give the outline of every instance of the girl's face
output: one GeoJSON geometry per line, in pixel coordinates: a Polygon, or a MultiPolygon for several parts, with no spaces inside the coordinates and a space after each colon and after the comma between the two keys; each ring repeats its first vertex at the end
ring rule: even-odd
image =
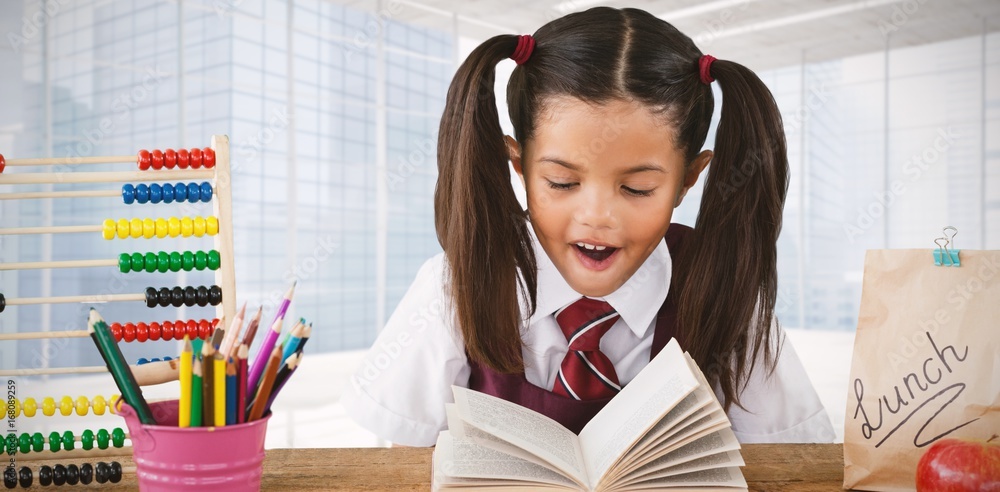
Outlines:
{"type": "Polygon", "coordinates": [[[639,103],[618,100],[598,106],[570,97],[556,97],[548,100],[536,126],[535,135],[521,149],[511,137],[506,137],[513,165],[525,185],[530,221],[542,247],[571,287],[584,296],[601,297],[616,291],[635,273],[664,237],[674,209],[711,159],[711,151],[703,151],[686,169],[683,151],[674,148],[674,129],[665,124],[663,116],[651,112],[639,103]]]}

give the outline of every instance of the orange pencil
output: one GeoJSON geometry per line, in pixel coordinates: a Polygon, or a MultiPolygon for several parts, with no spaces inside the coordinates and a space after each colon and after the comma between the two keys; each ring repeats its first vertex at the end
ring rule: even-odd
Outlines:
{"type": "Polygon", "coordinates": [[[273,384],[280,366],[283,347],[279,345],[273,349],[266,365],[248,417],[247,422],[258,420],[262,417],[265,407],[270,395],[273,384]]]}

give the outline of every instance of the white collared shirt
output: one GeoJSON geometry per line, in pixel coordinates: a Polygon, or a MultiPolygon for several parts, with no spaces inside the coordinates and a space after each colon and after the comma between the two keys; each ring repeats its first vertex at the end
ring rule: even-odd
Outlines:
{"type": "MultiPolygon", "coordinates": [[[[453,401],[451,385],[467,387],[471,371],[460,332],[455,325],[446,288],[446,261],[442,253],[427,260],[347,386],[341,401],[347,412],[361,426],[390,442],[412,446],[431,446],[446,425],[445,404],[453,401]]],[[[733,406],[728,413],[737,437],[742,442],[831,442],[835,436],[829,419],[791,345],[786,341],[773,374],[766,378],[762,367],[754,372],[740,399],[746,410],[733,406]]],[[[672,263],[665,241],[661,241],[640,268],[621,288],[603,298],[622,315],[600,341],[601,351],[610,359],[623,386],[633,379],[649,362],[656,316],[667,295],[672,263]]],[[[522,329],[525,376],[529,383],[550,390],[569,345],[552,313],[581,297],[565,281],[532,233],[538,270],[535,313],[522,329]]]]}

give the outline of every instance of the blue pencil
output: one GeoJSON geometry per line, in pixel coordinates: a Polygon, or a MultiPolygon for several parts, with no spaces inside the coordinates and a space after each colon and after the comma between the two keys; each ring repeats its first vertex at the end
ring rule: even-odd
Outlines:
{"type": "Polygon", "coordinates": [[[233,359],[229,358],[227,362],[226,373],[226,425],[233,425],[237,423],[237,376],[236,365],[233,359]]]}
{"type": "Polygon", "coordinates": [[[305,325],[303,324],[304,320],[300,320],[289,333],[288,339],[284,344],[284,351],[282,357],[282,362],[286,361],[297,349],[302,337],[302,333],[304,329],[305,325]]]}

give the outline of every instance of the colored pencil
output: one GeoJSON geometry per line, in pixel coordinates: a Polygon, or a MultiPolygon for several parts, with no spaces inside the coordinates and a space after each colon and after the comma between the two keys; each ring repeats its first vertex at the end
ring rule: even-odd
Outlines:
{"type": "Polygon", "coordinates": [[[298,345],[301,340],[302,332],[305,329],[304,320],[300,320],[289,332],[289,334],[286,338],[286,341],[282,343],[284,350],[282,357],[283,361],[287,360],[296,350],[298,345]]]}
{"type": "Polygon", "coordinates": [[[250,366],[250,371],[248,377],[248,390],[251,391],[258,386],[262,375],[269,360],[269,355],[272,351],[281,332],[283,320],[282,318],[277,318],[267,333],[263,343],[259,349],[253,362],[250,366]]]}
{"type": "Polygon", "coordinates": [[[236,341],[242,328],[245,315],[246,303],[244,303],[227,330],[225,338],[219,350],[228,357],[236,358],[232,354],[236,347],[236,341]]]}
{"type": "Polygon", "coordinates": [[[237,381],[236,396],[237,394],[236,409],[237,423],[244,423],[246,416],[245,411],[246,405],[248,364],[247,360],[249,351],[248,345],[244,343],[239,345],[236,361],[237,363],[237,381]]]}
{"type": "Polygon", "coordinates": [[[221,320],[213,333],[211,339],[210,337],[212,347],[218,352],[223,341],[225,337],[225,329],[221,320]]]}
{"type": "Polygon", "coordinates": [[[202,353],[204,341],[200,338],[196,337],[192,339],[192,351],[195,356],[197,356],[202,353]]]}
{"type": "Polygon", "coordinates": [[[111,333],[110,329],[95,309],[91,308],[88,321],[88,331],[91,337],[105,361],[108,368],[125,401],[135,409],[137,415],[142,423],[152,425],[156,424],[155,420],[142,392],[111,333]]]}
{"type": "Polygon", "coordinates": [[[232,425],[237,423],[237,366],[234,360],[230,358],[226,361],[226,368],[225,372],[226,376],[225,393],[226,398],[225,409],[226,414],[225,419],[225,425],[232,425]]]}
{"type": "Polygon", "coordinates": [[[246,344],[248,348],[252,346],[255,337],[261,320],[263,307],[260,306],[254,316],[250,321],[245,332],[242,340],[242,344],[246,344]]]}
{"type": "Polygon", "coordinates": [[[287,291],[279,308],[275,315],[274,320],[272,320],[272,323],[278,319],[284,319],[284,318],[292,300],[297,283],[297,280],[292,282],[292,284],[288,291],[287,291]]]}
{"type": "Polygon", "coordinates": [[[179,380],[180,364],[179,359],[173,359],[168,361],[160,361],[137,365],[129,366],[134,378],[139,386],[148,386],[179,380]]]}
{"type": "Polygon", "coordinates": [[[213,362],[214,392],[214,400],[213,404],[214,412],[214,425],[219,426],[226,426],[227,399],[226,394],[227,386],[226,359],[221,353],[216,352],[213,362]]]}
{"type": "Polygon", "coordinates": [[[300,364],[303,356],[301,352],[296,352],[289,357],[278,372],[276,376],[274,384],[264,409],[264,414],[268,411],[273,403],[277,395],[288,380],[300,364]]]}
{"type": "Polygon", "coordinates": [[[184,340],[184,346],[180,358],[180,372],[179,376],[180,384],[180,393],[178,411],[178,427],[190,427],[191,423],[191,391],[193,362],[192,361],[192,348],[189,336],[185,335],[184,340]]]}
{"type": "Polygon", "coordinates": [[[247,422],[251,422],[262,418],[266,404],[270,394],[276,376],[279,369],[282,347],[278,346],[273,349],[268,357],[267,366],[261,379],[261,383],[257,389],[249,414],[247,418],[247,422]]]}
{"type": "Polygon", "coordinates": [[[202,357],[202,366],[203,376],[202,380],[203,394],[202,402],[203,408],[203,422],[205,426],[210,426],[214,425],[214,380],[214,356],[216,352],[210,340],[203,344],[202,357]]]}
{"type": "Polygon", "coordinates": [[[202,361],[196,352],[193,356],[191,391],[191,427],[197,427],[203,425],[203,406],[202,361]]]}

